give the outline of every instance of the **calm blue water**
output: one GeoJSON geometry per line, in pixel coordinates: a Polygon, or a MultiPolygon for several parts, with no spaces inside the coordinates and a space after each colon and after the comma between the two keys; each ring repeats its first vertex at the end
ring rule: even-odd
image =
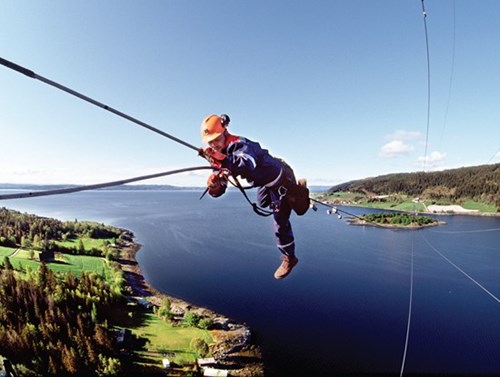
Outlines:
{"type": "MultiPolygon", "coordinates": [[[[218,199],[206,198],[199,200],[200,192],[97,191],[59,196],[1,202],[0,206],[67,220],[93,220],[131,229],[143,247],[137,257],[146,278],[158,289],[201,306],[205,306],[249,325],[261,340],[271,368],[270,375],[299,374],[309,375],[362,374],[374,373],[399,375],[403,365],[404,374],[427,374],[500,375],[500,218],[449,216],[444,218],[448,225],[419,231],[400,231],[354,226],[327,214],[323,208],[292,219],[300,262],[291,275],[283,281],[274,281],[273,274],[280,261],[280,255],[274,245],[270,219],[256,216],[238,192],[231,192],[218,199]],[[407,351],[404,358],[405,343],[409,318],[410,324],[407,351]]],[[[359,215],[365,210],[346,208],[359,215]]]]}

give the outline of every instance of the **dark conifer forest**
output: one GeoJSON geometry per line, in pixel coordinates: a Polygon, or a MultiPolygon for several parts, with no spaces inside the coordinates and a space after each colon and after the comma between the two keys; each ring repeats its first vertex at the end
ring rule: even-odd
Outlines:
{"type": "Polygon", "coordinates": [[[468,199],[480,201],[500,207],[500,164],[492,164],[433,172],[402,173],[386,175],[352,181],[334,186],[327,191],[330,194],[337,192],[355,192],[379,195],[402,194],[410,195],[432,200],[446,200],[452,202],[457,202],[468,199]]]}
{"type": "MultiPolygon", "coordinates": [[[[0,258],[0,355],[13,362],[18,374],[25,376],[58,375],[117,375],[122,368],[116,345],[116,335],[113,327],[120,316],[119,310],[126,304],[122,295],[123,281],[122,273],[113,260],[112,248],[107,252],[109,239],[119,243],[124,234],[118,229],[95,223],[74,221],[62,222],[57,220],[0,208],[0,245],[7,248],[45,251],[49,250],[58,253],[83,254],[104,257],[109,268],[107,277],[94,271],[85,271],[76,277],[72,272],[54,273],[44,262],[38,263],[36,269],[22,264],[15,269],[9,257],[0,258]],[[106,239],[101,248],[86,248],[82,246],[81,239],[106,239]],[[79,240],[74,247],[62,246],[69,240],[79,240]]],[[[51,263],[66,263],[58,260],[51,263]]]]}

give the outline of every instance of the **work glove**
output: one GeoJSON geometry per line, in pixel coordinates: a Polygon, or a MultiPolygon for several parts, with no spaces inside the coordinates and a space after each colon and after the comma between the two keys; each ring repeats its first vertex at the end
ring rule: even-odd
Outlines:
{"type": "Polygon", "coordinates": [[[207,160],[213,168],[218,169],[222,168],[222,162],[226,157],[226,155],[222,153],[217,151],[210,147],[205,147],[207,148],[200,149],[199,154],[207,160]]]}
{"type": "Polygon", "coordinates": [[[213,197],[218,197],[224,194],[227,188],[228,177],[229,173],[227,170],[223,169],[223,170],[217,172],[213,172],[209,177],[207,183],[208,193],[213,197]]]}

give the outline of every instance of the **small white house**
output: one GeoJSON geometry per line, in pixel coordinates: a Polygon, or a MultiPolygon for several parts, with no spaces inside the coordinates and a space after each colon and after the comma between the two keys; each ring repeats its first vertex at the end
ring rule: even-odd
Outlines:
{"type": "Polygon", "coordinates": [[[167,358],[163,359],[162,358],[162,362],[164,369],[169,369],[170,367],[170,363],[169,359],[165,359],[167,358]]]}
{"type": "Polygon", "coordinates": [[[213,366],[215,363],[215,358],[211,357],[209,358],[199,358],[197,361],[197,362],[200,367],[204,367],[213,366]]]}
{"type": "Polygon", "coordinates": [[[217,369],[209,367],[205,367],[203,372],[203,376],[220,377],[227,377],[228,375],[228,371],[226,370],[217,369]]]}

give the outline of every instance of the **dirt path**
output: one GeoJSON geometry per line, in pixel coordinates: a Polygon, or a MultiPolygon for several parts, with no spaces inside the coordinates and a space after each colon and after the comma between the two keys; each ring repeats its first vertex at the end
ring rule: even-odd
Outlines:
{"type": "Polygon", "coordinates": [[[9,258],[11,257],[15,257],[21,249],[22,248],[17,248],[9,257],[9,258]]]}
{"type": "Polygon", "coordinates": [[[470,210],[466,209],[459,205],[431,205],[427,207],[427,210],[432,213],[455,213],[459,214],[468,213],[479,213],[479,211],[477,210],[470,210]]]}

